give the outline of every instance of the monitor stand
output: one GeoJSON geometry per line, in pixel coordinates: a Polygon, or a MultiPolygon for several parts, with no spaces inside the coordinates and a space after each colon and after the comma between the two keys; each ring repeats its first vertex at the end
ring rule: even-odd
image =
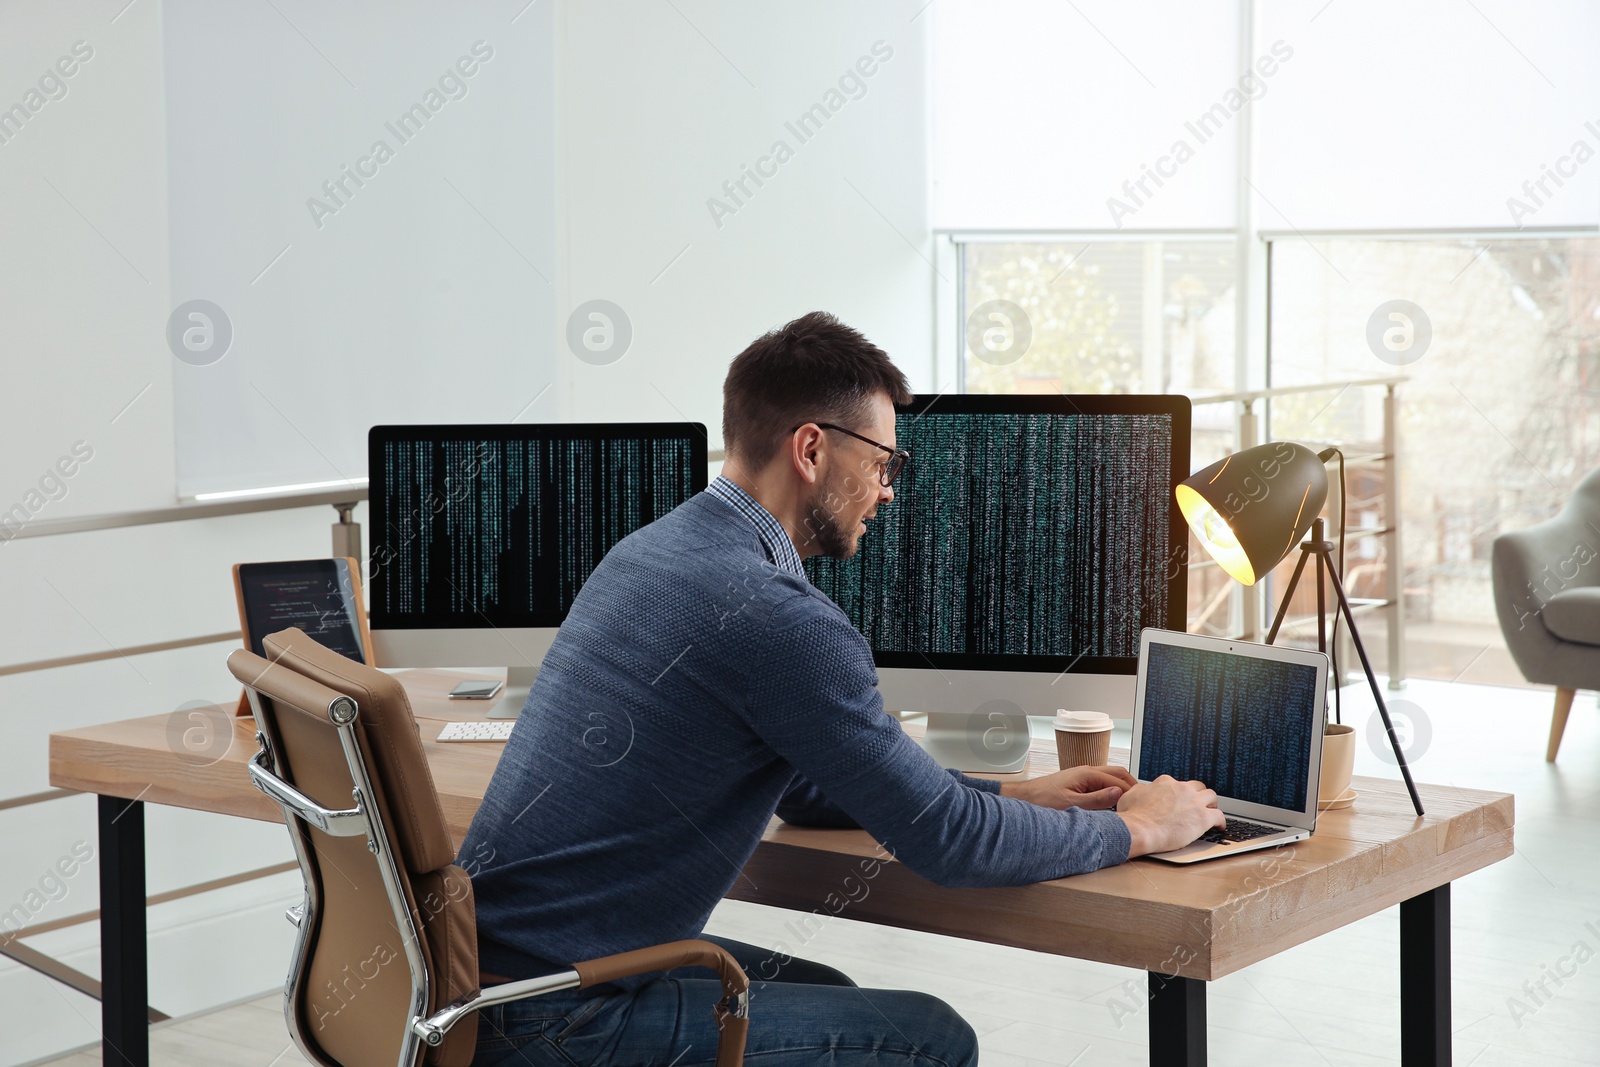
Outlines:
{"type": "Polygon", "coordinates": [[[538,667],[508,667],[505,686],[497,700],[487,713],[487,719],[515,720],[519,716],[527,700],[530,688],[538,673],[538,667]]]}
{"type": "Polygon", "coordinates": [[[940,766],[975,773],[1013,773],[1026,769],[1031,740],[1025,716],[950,712],[928,712],[925,732],[919,743],[940,766]]]}

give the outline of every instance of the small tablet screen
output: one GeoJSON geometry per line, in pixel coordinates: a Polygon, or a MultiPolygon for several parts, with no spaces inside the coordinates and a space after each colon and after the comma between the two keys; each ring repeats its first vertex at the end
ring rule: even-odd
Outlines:
{"type": "Polygon", "coordinates": [[[358,662],[365,662],[360,627],[360,607],[356,602],[347,562],[339,559],[242,564],[239,568],[240,592],[251,651],[264,656],[263,637],[296,626],[326,647],[358,662]]]}

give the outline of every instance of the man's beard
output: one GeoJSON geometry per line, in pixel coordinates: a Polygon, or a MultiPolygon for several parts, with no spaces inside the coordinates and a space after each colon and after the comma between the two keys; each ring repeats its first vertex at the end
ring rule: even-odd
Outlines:
{"type": "Polygon", "coordinates": [[[810,533],[809,539],[822,555],[832,558],[847,559],[855,555],[860,542],[851,537],[851,531],[846,531],[839,522],[838,512],[825,504],[830,495],[836,499],[848,500],[847,496],[836,491],[834,484],[819,485],[806,507],[806,526],[810,533]]]}

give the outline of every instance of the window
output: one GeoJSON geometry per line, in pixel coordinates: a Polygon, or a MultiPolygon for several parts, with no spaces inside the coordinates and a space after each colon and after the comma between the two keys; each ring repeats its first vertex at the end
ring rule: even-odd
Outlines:
{"type": "MultiPolygon", "coordinates": [[[[1400,485],[1408,673],[1417,676],[1524,685],[1500,638],[1491,585],[1490,548],[1496,535],[1554,515],[1583,475],[1600,463],[1600,407],[1595,403],[1600,356],[1600,238],[1412,239],[1348,238],[1274,241],[1271,246],[1271,379],[1273,386],[1405,374],[1409,380],[1400,386],[1400,485]]],[[[1352,389],[1345,392],[1280,398],[1270,408],[1273,438],[1378,442],[1381,391],[1352,389]]],[[[1387,525],[1391,514],[1375,470],[1363,464],[1350,470],[1349,522],[1352,530],[1387,525]]],[[[1357,535],[1348,544],[1347,576],[1352,596],[1382,596],[1382,540],[1357,535]]],[[[1362,634],[1379,670],[1383,669],[1383,616],[1375,613],[1361,620],[1362,634]]]]}
{"type": "MultiPolygon", "coordinates": [[[[1255,403],[1261,439],[1295,438],[1342,445],[1351,457],[1348,559],[1351,594],[1377,599],[1386,594],[1388,529],[1400,529],[1409,674],[1523,684],[1501,645],[1490,588],[1488,550],[1496,533],[1547,517],[1600,456],[1600,423],[1590,411],[1599,241],[1570,237],[1600,222],[1593,172],[1599,128],[1591,116],[1600,70],[1590,59],[1600,8],[1520,7],[1513,35],[1495,25],[1507,10],[1349,0],[1322,18],[1326,4],[1161,4],[1154,34],[1149,10],[1097,0],[1068,6],[1034,0],[936,4],[932,7],[931,221],[963,271],[952,296],[940,288],[938,374],[968,391],[1179,391],[1196,398],[1192,460],[1198,469],[1239,447],[1239,404],[1202,402],[1207,393],[1409,375],[1398,391],[1401,505],[1392,516],[1384,495],[1383,388],[1342,386],[1255,403]],[[1425,346],[1415,316],[1390,319],[1389,301],[1408,301],[1426,313],[1425,346]]],[[[1283,586],[1297,554],[1246,598],[1212,567],[1190,566],[1190,627],[1208,633],[1241,634],[1283,586]]],[[[1384,670],[1387,612],[1364,613],[1364,643],[1384,670]]],[[[1315,611],[1303,581],[1291,619],[1315,611]]]]}
{"type": "Polygon", "coordinates": [[[964,391],[980,393],[1029,392],[1205,392],[1230,388],[1234,380],[1233,298],[1234,244],[1230,237],[1215,240],[1029,243],[974,242],[961,245],[967,340],[963,370],[964,391]]]}

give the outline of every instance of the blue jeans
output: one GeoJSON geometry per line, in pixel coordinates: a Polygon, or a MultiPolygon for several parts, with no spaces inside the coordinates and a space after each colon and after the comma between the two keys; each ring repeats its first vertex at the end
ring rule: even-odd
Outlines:
{"type": "MultiPolygon", "coordinates": [[[[774,952],[723,938],[703,936],[727,949],[751,976],[746,1062],[761,1067],[872,1067],[892,1063],[900,1067],[975,1067],[978,1061],[977,1037],[971,1027],[943,1001],[920,992],[862,989],[832,967],[790,958],[774,971],[774,952]]],[[[722,996],[720,982],[707,970],[685,967],[634,990],[593,996],[572,989],[482,1011],[474,1067],[702,1067],[716,1062],[717,1032],[712,1007],[722,996]]]]}

